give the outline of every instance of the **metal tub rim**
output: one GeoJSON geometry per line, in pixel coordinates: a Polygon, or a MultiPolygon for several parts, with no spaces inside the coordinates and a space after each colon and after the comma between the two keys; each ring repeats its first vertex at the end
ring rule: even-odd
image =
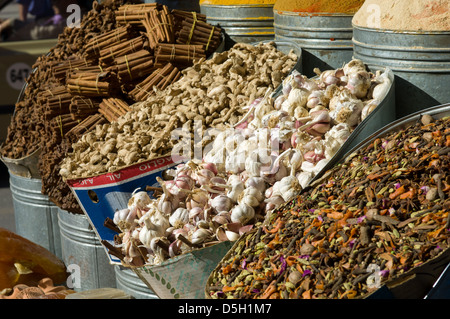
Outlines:
{"type": "Polygon", "coordinates": [[[349,52],[353,50],[352,36],[353,30],[351,26],[351,16],[347,15],[315,15],[313,16],[301,15],[276,11],[274,9],[274,27],[276,39],[288,39],[296,42],[306,49],[321,51],[340,51],[349,52]]]}
{"type": "Polygon", "coordinates": [[[45,207],[54,206],[53,202],[50,202],[47,196],[41,193],[41,189],[33,189],[27,188],[23,185],[18,185],[15,181],[31,183],[38,185],[41,185],[41,180],[36,178],[27,178],[17,175],[10,173],[10,188],[13,198],[20,198],[22,203],[30,203],[34,204],[33,206],[45,207]]]}
{"type": "Polygon", "coordinates": [[[391,34],[401,34],[420,35],[450,35],[450,30],[430,31],[425,31],[403,30],[397,30],[378,28],[372,28],[359,26],[352,23],[352,28],[355,29],[360,29],[364,31],[371,32],[381,32],[391,34]]]}
{"type": "Polygon", "coordinates": [[[228,5],[208,4],[201,4],[201,7],[210,7],[224,9],[228,8],[232,9],[249,8],[273,8],[274,5],[272,4],[253,4],[233,5],[228,5]]]}
{"type": "Polygon", "coordinates": [[[450,70],[450,47],[444,45],[444,41],[450,36],[450,31],[434,33],[431,34],[440,38],[427,37],[432,33],[425,34],[420,32],[384,32],[383,30],[366,28],[355,27],[353,33],[354,56],[361,59],[370,65],[378,65],[382,64],[389,67],[395,71],[409,73],[448,73],[450,70]],[[420,39],[421,43],[417,42],[420,39]]]}
{"type": "Polygon", "coordinates": [[[76,242],[80,242],[84,244],[88,244],[89,246],[98,247],[102,246],[98,239],[97,235],[92,231],[90,223],[88,227],[77,226],[64,219],[70,216],[75,215],[80,215],[80,218],[85,218],[86,223],[90,222],[88,220],[84,214],[75,214],[59,209],[58,212],[58,223],[60,230],[61,236],[69,240],[76,242]],[[61,213],[67,214],[67,217],[62,217],[61,213]],[[72,233],[74,229],[77,233],[72,233]]]}
{"type": "Polygon", "coordinates": [[[339,17],[352,17],[355,15],[353,14],[339,13],[319,12],[308,12],[300,11],[302,12],[292,11],[278,10],[274,9],[274,14],[277,13],[281,15],[288,15],[306,17],[318,17],[322,16],[339,17]]]}

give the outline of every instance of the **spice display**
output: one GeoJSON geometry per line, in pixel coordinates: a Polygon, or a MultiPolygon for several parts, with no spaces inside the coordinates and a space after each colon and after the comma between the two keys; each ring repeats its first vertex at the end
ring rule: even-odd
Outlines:
{"type": "Polygon", "coordinates": [[[448,249],[450,242],[450,196],[450,179],[448,175],[450,144],[449,117],[434,120],[428,115],[424,115],[421,120],[377,138],[347,157],[344,161],[325,173],[314,185],[280,208],[274,210],[266,224],[244,235],[218,265],[211,275],[206,288],[208,296],[212,298],[337,298],[345,299],[365,297],[389,280],[422,264],[448,249]],[[374,269],[380,269],[375,275],[374,269]]]}
{"type": "MultiPolygon", "coordinates": [[[[237,123],[245,112],[244,107],[265,94],[268,89],[273,91],[289,73],[297,61],[297,57],[293,52],[285,54],[277,50],[273,42],[254,45],[237,43],[230,50],[220,53],[216,53],[209,59],[200,61],[182,71],[182,77],[176,82],[162,90],[153,87],[154,93],[149,95],[146,101],[131,105],[132,110],[113,122],[84,135],[79,142],[73,144],[73,149],[62,162],[60,173],[65,179],[82,178],[113,171],[134,164],[154,158],[171,155],[175,146],[178,142],[172,135],[172,131],[186,133],[193,132],[195,121],[198,121],[198,128],[204,132],[211,128],[226,129],[237,123]]],[[[189,153],[183,155],[189,158],[189,153]]]]}
{"type": "Polygon", "coordinates": [[[65,282],[68,275],[64,263],[46,249],[15,233],[0,227],[0,291],[6,288],[11,288],[17,284],[22,283],[33,283],[48,277],[58,284],[65,282]]]}
{"type": "Polygon", "coordinates": [[[383,0],[381,1],[367,0],[355,14],[352,20],[353,24],[360,27],[401,31],[446,31],[450,30],[450,5],[448,1],[444,0],[420,0],[412,2],[401,0],[383,0]]]}
{"type": "MultiPolygon", "coordinates": [[[[110,251],[123,261],[132,265],[158,264],[169,258],[222,241],[234,241],[257,225],[264,221],[270,211],[295,197],[321,169],[307,170],[321,159],[329,161],[360,121],[364,104],[375,101],[375,107],[386,94],[366,99],[369,88],[384,87],[385,94],[391,83],[379,81],[379,77],[386,77],[386,73],[369,74],[359,60],[354,60],[345,65],[341,70],[326,71],[315,79],[308,79],[294,70],[283,82],[281,95],[274,100],[269,97],[269,89],[264,97],[256,99],[249,107],[248,113],[235,124],[235,130],[224,130],[215,137],[210,150],[201,161],[189,161],[165,172],[165,176],[172,176],[169,180],[157,179],[163,191],[152,199],[143,191],[137,192],[130,200],[128,208],[116,211],[113,222],[119,234],[116,238],[116,247],[109,246],[110,251]],[[328,115],[328,101],[333,101],[334,94],[325,98],[324,90],[332,90],[338,98],[335,104],[342,103],[351,108],[352,123],[343,115],[340,122],[337,116],[328,115]],[[323,155],[304,150],[305,145],[313,141],[325,143],[321,149],[326,150],[323,155]],[[307,105],[309,96],[317,97],[320,92],[324,99],[307,105]],[[303,138],[292,145],[293,135],[302,133],[303,138]],[[346,91],[345,103],[339,96],[346,91]],[[353,93],[364,98],[364,102],[355,97],[353,93]],[[302,94],[292,94],[296,90],[302,94]],[[319,125],[326,126],[322,131],[319,125]],[[338,138],[331,134],[339,134],[338,138]]],[[[320,148],[316,146],[311,150],[320,148]]]]}
{"type": "Polygon", "coordinates": [[[80,28],[66,28],[53,49],[45,56],[39,58],[29,79],[21,102],[17,104],[2,151],[4,157],[14,159],[27,156],[40,149],[39,170],[42,181],[42,193],[46,195],[59,207],[74,213],[83,213],[70,190],[58,173],[60,169],[60,162],[71,149],[71,143],[84,132],[93,130],[86,125],[96,125],[102,122],[97,120],[83,121],[96,114],[102,115],[106,121],[114,121],[129,110],[131,104],[145,100],[153,91],[153,86],[163,89],[181,77],[180,71],[217,50],[222,40],[221,29],[202,22],[203,16],[188,12],[181,14],[179,10],[169,11],[166,6],[155,3],[151,4],[125,4],[121,1],[113,1],[100,4],[94,1],[92,9],[82,19],[80,28]],[[188,43],[184,34],[179,36],[177,25],[189,25],[192,33],[202,33],[206,30],[214,30],[207,38],[195,36],[195,42],[188,43]],[[151,28],[146,32],[143,22],[148,20],[147,14],[152,20],[151,28]],[[136,17],[133,12],[145,9],[146,14],[136,17]],[[198,23],[190,22],[193,15],[198,19],[198,23]],[[167,59],[164,58],[167,50],[172,45],[167,59]],[[157,38],[150,38],[153,34],[164,35],[157,38]],[[142,23],[131,23],[130,17],[142,23]],[[162,52],[158,45],[163,46],[166,51],[162,52]],[[125,22],[122,18],[129,19],[130,23],[125,22]]]}
{"type": "Polygon", "coordinates": [[[365,0],[340,0],[336,1],[330,0],[278,0],[274,5],[274,11],[283,11],[303,13],[333,13],[354,14],[363,4],[365,0]]]}

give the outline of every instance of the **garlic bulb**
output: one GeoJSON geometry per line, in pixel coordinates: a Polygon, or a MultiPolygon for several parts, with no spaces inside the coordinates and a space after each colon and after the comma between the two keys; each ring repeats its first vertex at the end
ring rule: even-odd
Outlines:
{"type": "Polygon", "coordinates": [[[228,211],[232,208],[233,204],[233,200],[226,195],[221,194],[212,199],[210,203],[211,207],[215,209],[216,211],[217,212],[228,211]]]}
{"type": "Polygon", "coordinates": [[[308,100],[306,106],[311,109],[320,105],[321,106],[327,106],[329,102],[329,98],[326,96],[325,91],[321,90],[314,90],[316,91],[312,91],[310,95],[308,96],[308,100]]]}
{"type": "Polygon", "coordinates": [[[380,75],[378,70],[376,75],[375,80],[377,84],[373,89],[372,94],[372,98],[379,103],[380,102],[385,98],[388,93],[393,81],[394,77],[393,73],[392,72],[389,68],[385,68],[387,69],[382,73],[380,75]]]}
{"type": "Polygon", "coordinates": [[[352,73],[348,74],[348,82],[346,86],[350,91],[353,94],[358,98],[363,98],[366,96],[369,89],[371,85],[371,81],[370,76],[368,72],[363,70],[355,73],[352,73]]]}
{"type": "Polygon", "coordinates": [[[139,250],[137,246],[137,244],[130,231],[126,231],[123,233],[122,244],[122,248],[125,254],[125,258],[124,260],[129,263],[132,263],[136,257],[140,257],[141,256],[141,252],[139,250]]]}
{"type": "Polygon", "coordinates": [[[296,174],[296,177],[299,182],[299,183],[302,188],[306,188],[311,180],[313,179],[314,175],[314,174],[310,172],[303,171],[296,174]]]}
{"type": "Polygon", "coordinates": [[[351,61],[344,65],[343,70],[345,75],[348,75],[352,73],[356,73],[360,71],[365,71],[366,69],[365,64],[359,59],[352,59],[351,61]]]}
{"type": "Polygon", "coordinates": [[[245,183],[245,187],[250,188],[248,187],[253,187],[260,191],[262,194],[266,189],[266,184],[263,178],[258,176],[251,176],[251,177],[247,179],[245,183]]]}
{"type": "Polygon", "coordinates": [[[251,186],[247,188],[243,191],[239,197],[238,203],[241,204],[245,204],[251,207],[255,207],[259,206],[259,205],[264,198],[264,196],[262,192],[261,192],[256,188],[251,186]]]}
{"type": "Polygon", "coordinates": [[[365,102],[364,101],[364,106],[361,113],[361,120],[363,120],[367,117],[368,117],[371,112],[378,106],[378,102],[376,100],[372,99],[365,102]]]}
{"type": "Polygon", "coordinates": [[[325,157],[330,159],[335,155],[351,134],[350,127],[345,123],[340,123],[333,126],[325,135],[324,146],[325,144],[324,151],[325,157]]]}
{"type": "Polygon", "coordinates": [[[158,210],[167,216],[171,216],[170,215],[173,211],[179,207],[180,200],[178,196],[176,196],[169,192],[165,183],[161,178],[157,177],[156,178],[157,180],[161,186],[163,190],[163,195],[157,199],[157,206],[158,210]]]}
{"type": "Polygon", "coordinates": [[[285,201],[282,196],[278,195],[275,195],[265,200],[266,206],[266,211],[268,211],[272,210],[276,208],[280,205],[284,203],[285,201]]]}
{"type": "Polygon", "coordinates": [[[261,148],[263,149],[258,149],[254,150],[246,160],[245,163],[245,169],[249,175],[250,176],[261,176],[261,172],[262,168],[266,167],[270,167],[272,164],[272,160],[270,154],[271,154],[271,150],[267,148],[261,148]]]}
{"type": "Polygon", "coordinates": [[[202,188],[196,188],[189,194],[187,199],[186,202],[186,207],[187,209],[191,209],[195,207],[199,207],[203,209],[205,208],[208,203],[209,198],[208,195],[208,191],[202,188]]]}
{"type": "Polygon", "coordinates": [[[181,208],[178,208],[170,215],[169,220],[170,225],[171,225],[176,228],[182,228],[185,224],[189,222],[189,211],[188,209],[179,207],[181,208]]]}
{"type": "Polygon", "coordinates": [[[277,195],[281,196],[286,202],[290,200],[299,193],[302,189],[298,180],[295,176],[290,175],[285,177],[279,181],[275,183],[274,188],[274,194],[277,195]]]}
{"type": "Polygon", "coordinates": [[[226,158],[225,161],[225,166],[224,168],[227,173],[232,174],[238,174],[244,170],[245,168],[245,163],[242,158],[242,154],[239,154],[236,149],[235,151],[228,153],[226,158]]]}
{"type": "Polygon", "coordinates": [[[136,205],[139,209],[143,209],[152,202],[147,192],[143,191],[139,191],[135,190],[132,195],[128,202],[128,207],[136,205]]]}
{"type": "Polygon", "coordinates": [[[358,125],[361,120],[361,113],[364,106],[363,102],[361,100],[357,99],[349,92],[343,89],[337,97],[332,99],[335,101],[334,107],[332,111],[330,112],[330,116],[338,123],[345,123],[352,127],[358,125]]]}
{"type": "Polygon", "coordinates": [[[307,90],[299,88],[292,88],[287,98],[281,105],[281,110],[287,112],[290,116],[294,116],[294,110],[298,107],[305,107],[307,102],[307,100],[309,93],[307,90]]]}
{"type": "Polygon", "coordinates": [[[229,190],[228,191],[226,195],[235,203],[237,202],[240,195],[243,191],[245,188],[244,183],[240,180],[239,176],[235,175],[231,175],[229,180],[228,183],[231,184],[231,189],[229,190]],[[237,177],[237,181],[230,181],[230,180],[232,176],[233,176],[237,177]]]}
{"type": "Polygon", "coordinates": [[[337,70],[327,70],[320,73],[319,80],[320,82],[327,86],[335,84],[337,84],[340,82],[340,78],[337,76],[336,71],[337,70]]]}
{"type": "Polygon", "coordinates": [[[247,224],[255,215],[255,210],[250,206],[246,204],[242,203],[234,207],[231,212],[231,221],[234,223],[239,223],[243,225],[247,224]]]}
{"type": "Polygon", "coordinates": [[[151,240],[156,237],[161,237],[165,235],[166,229],[170,227],[169,220],[160,212],[156,209],[151,209],[148,213],[141,218],[140,222],[144,224],[139,234],[139,239],[145,247],[149,248],[151,240]]]}
{"type": "Polygon", "coordinates": [[[124,208],[126,209],[117,210],[114,214],[113,221],[120,229],[125,230],[131,227],[132,223],[133,223],[137,216],[137,208],[132,209],[128,208],[124,208]]]}

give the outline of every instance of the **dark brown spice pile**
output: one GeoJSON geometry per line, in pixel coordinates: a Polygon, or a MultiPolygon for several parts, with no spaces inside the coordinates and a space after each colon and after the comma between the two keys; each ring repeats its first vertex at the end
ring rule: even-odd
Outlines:
{"type": "Polygon", "coordinates": [[[434,121],[427,115],[415,124],[376,140],[346,158],[345,162],[328,171],[319,182],[286,205],[274,211],[268,224],[242,237],[211,274],[206,289],[210,298],[341,298],[363,298],[391,279],[416,267],[448,250],[450,243],[450,174],[450,117],[434,121]],[[377,270],[376,275],[370,268],[377,270]]]}

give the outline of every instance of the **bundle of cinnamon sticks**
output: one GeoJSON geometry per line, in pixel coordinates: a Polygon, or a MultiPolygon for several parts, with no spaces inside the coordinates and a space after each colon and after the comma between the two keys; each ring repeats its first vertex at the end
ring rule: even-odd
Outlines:
{"type": "Polygon", "coordinates": [[[93,130],[98,125],[104,124],[108,122],[107,121],[104,116],[98,113],[96,114],[90,115],[85,118],[76,125],[69,130],[66,135],[67,140],[71,143],[73,143],[79,140],[83,134],[87,133],[93,130]]]}
{"type": "Polygon", "coordinates": [[[63,114],[57,116],[46,122],[47,126],[46,129],[49,133],[49,135],[58,140],[58,142],[62,141],[62,140],[67,132],[78,124],[80,122],[77,120],[73,120],[70,114],[63,114]],[[53,132],[57,134],[55,134],[51,133],[53,132]]]}
{"type": "Polygon", "coordinates": [[[78,95],[90,97],[105,97],[110,96],[113,92],[111,82],[110,84],[112,78],[114,80],[112,73],[109,71],[102,72],[74,72],[69,74],[67,80],[67,86],[68,92],[74,95],[78,95]]]}
{"type": "Polygon", "coordinates": [[[44,116],[45,120],[50,120],[55,117],[69,113],[70,106],[72,98],[72,97],[71,93],[65,92],[64,93],[56,95],[50,96],[52,97],[47,98],[47,102],[45,106],[44,116]]]}
{"type": "Polygon", "coordinates": [[[142,22],[146,30],[149,41],[150,48],[154,49],[158,43],[174,43],[174,19],[168,10],[167,6],[162,6],[162,10],[151,10],[146,13],[142,22]]]}
{"type": "Polygon", "coordinates": [[[155,61],[161,63],[171,63],[183,68],[187,67],[191,65],[198,60],[206,57],[205,49],[203,45],[174,44],[169,44],[159,43],[155,49],[155,61]]]}
{"type": "Polygon", "coordinates": [[[107,99],[103,99],[103,100],[99,105],[99,113],[101,114],[110,122],[116,121],[119,117],[125,114],[131,110],[130,106],[124,101],[122,99],[116,98],[109,98],[107,99]]]}
{"type": "Polygon", "coordinates": [[[143,20],[148,12],[156,10],[161,9],[162,5],[157,3],[145,3],[141,4],[128,4],[120,6],[115,12],[115,18],[118,25],[123,25],[128,24],[139,27],[143,27],[143,20]]]}
{"type": "Polygon", "coordinates": [[[207,16],[193,12],[188,13],[178,10],[173,10],[172,12],[176,20],[175,29],[176,43],[183,44],[193,44],[204,45],[207,56],[208,55],[215,51],[220,45],[222,41],[222,35],[221,37],[222,29],[218,26],[213,26],[205,21],[207,16]]]}
{"type": "Polygon", "coordinates": [[[85,57],[81,57],[76,55],[72,55],[67,59],[63,61],[59,62],[55,62],[51,67],[51,71],[54,78],[58,80],[62,83],[64,83],[68,73],[78,69],[87,67],[91,66],[91,62],[87,59],[85,57]]]}
{"type": "Polygon", "coordinates": [[[73,120],[83,120],[91,115],[97,114],[99,106],[101,99],[95,98],[91,98],[80,96],[73,96],[69,107],[69,111],[73,120]]]}
{"type": "Polygon", "coordinates": [[[146,78],[140,83],[135,86],[134,89],[129,92],[130,97],[137,101],[145,101],[148,97],[154,93],[154,87],[162,90],[172,83],[178,80],[182,75],[180,70],[171,63],[168,63],[163,67],[155,70],[146,78]]]}
{"type": "Polygon", "coordinates": [[[143,49],[136,52],[118,57],[114,60],[113,65],[108,69],[115,72],[121,82],[126,83],[131,81],[135,81],[146,76],[155,69],[155,63],[152,55],[148,50],[143,49]]]}
{"type": "Polygon", "coordinates": [[[99,57],[99,61],[100,65],[104,66],[108,66],[112,64],[117,57],[128,55],[132,53],[137,52],[143,49],[148,49],[148,41],[145,36],[141,35],[139,36],[103,49],[100,52],[99,57]]]}
{"type": "Polygon", "coordinates": [[[90,39],[86,46],[85,51],[85,55],[86,59],[94,59],[99,57],[102,50],[107,49],[118,44],[136,37],[137,33],[135,29],[129,24],[126,24],[110,31],[105,33],[100,34],[90,39]]]}

